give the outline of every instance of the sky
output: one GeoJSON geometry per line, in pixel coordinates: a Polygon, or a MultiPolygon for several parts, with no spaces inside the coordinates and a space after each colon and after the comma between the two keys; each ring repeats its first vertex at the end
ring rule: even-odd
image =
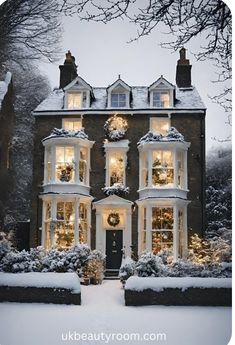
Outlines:
{"type": "MultiPolygon", "coordinates": [[[[80,21],[77,17],[66,17],[63,19],[64,25],[64,29],[62,43],[62,49],[63,55],[69,49],[75,57],[78,68],[78,74],[93,86],[107,86],[113,83],[117,79],[119,74],[126,83],[132,86],[150,85],[154,81],[162,75],[170,82],[175,84],[175,76],[176,64],[180,54],[160,47],[160,43],[170,39],[163,33],[164,27],[155,30],[150,35],[132,43],[128,43],[129,39],[135,37],[137,28],[132,24],[127,21],[119,20],[106,24],[80,21]]],[[[227,116],[224,112],[223,108],[211,101],[209,97],[218,93],[218,85],[210,81],[216,80],[216,68],[212,65],[211,61],[199,62],[195,59],[193,53],[197,52],[201,44],[206,44],[198,39],[184,47],[187,49],[187,55],[192,65],[192,83],[198,90],[207,108],[206,123],[206,147],[207,151],[215,147],[221,149],[229,144],[220,142],[212,138],[225,139],[230,133],[231,127],[226,124],[227,116]]],[[[51,64],[41,64],[41,70],[48,76],[52,87],[58,87],[59,79],[59,72],[58,65],[63,63],[64,59],[62,54],[60,59],[57,63],[51,64]]]]}

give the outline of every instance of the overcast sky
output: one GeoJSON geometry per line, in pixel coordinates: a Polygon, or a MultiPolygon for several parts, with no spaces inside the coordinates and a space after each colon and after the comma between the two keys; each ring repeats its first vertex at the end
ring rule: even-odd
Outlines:
{"type": "MultiPolygon", "coordinates": [[[[126,43],[129,39],[135,36],[136,32],[136,27],[126,21],[118,20],[109,24],[80,22],[78,18],[74,17],[69,17],[64,19],[64,31],[62,45],[62,49],[64,53],[69,49],[75,57],[78,68],[78,74],[93,86],[107,86],[115,81],[120,73],[122,79],[130,85],[149,85],[162,75],[171,83],[175,84],[175,75],[176,63],[179,57],[178,51],[173,53],[170,50],[161,48],[159,44],[169,38],[159,30],[155,30],[152,34],[133,43],[126,43]]],[[[201,62],[197,62],[192,53],[197,51],[201,43],[205,43],[198,40],[186,46],[188,56],[192,65],[192,82],[198,90],[207,108],[206,127],[206,137],[207,151],[215,146],[225,147],[226,143],[219,143],[211,138],[216,137],[222,140],[229,135],[231,130],[230,126],[225,124],[227,118],[222,107],[212,103],[208,96],[217,94],[218,89],[218,85],[210,82],[216,79],[216,70],[211,61],[201,62]]],[[[58,87],[59,79],[59,73],[58,64],[62,64],[65,58],[61,55],[61,60],[56,64],[48,64],[42,65],[43,72],[49,77],[52,87],[58,87]]]]}

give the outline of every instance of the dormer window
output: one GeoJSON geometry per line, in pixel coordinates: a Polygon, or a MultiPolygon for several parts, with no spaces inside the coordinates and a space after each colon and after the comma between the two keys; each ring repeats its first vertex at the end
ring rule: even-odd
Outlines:
{"type": "Polygon", "coordinates": [[[68,105],[68,109],[79,109],[84,107],[84,104],[86,104],[86,93],[81,92],[78,92],[74,93],[68,93],[68,101],[67,99],[68,105]]]}
{"type": "Polygon", "coordinates": [[[153,94],[153,107],[167,108],[170,107],[170,93],[167,89],[166,91],[154,91],[153,94]]]}
{"type": "Polygon", "coordinates": [[[112,93],[111,96],[111,107],[117,108],[122,107],[126,107],[126,94],[124,93],[112,93]]]}
{"type": "Polygon", "coordinates": [[[107,89],[108,99],[107,106],[113,108],[129,108],[130,106],[130,101],[131,87],[124,82],[124,81],[120,79],[119,75],[119,79],[110,86],[107,89]]]}
{"type": "Polygon", "coordinates": [[[149,88],[150,106],[156,108],[169,108],[174,106],[174,91],[175,87],[164,78],[161,76],[158,80],[153,83],[149,88]]]}

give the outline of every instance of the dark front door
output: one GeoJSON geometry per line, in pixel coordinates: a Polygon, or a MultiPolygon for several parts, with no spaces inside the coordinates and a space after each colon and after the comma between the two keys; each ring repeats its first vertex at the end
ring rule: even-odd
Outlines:
{"type": "Polygon", "coordinates": [[[122,256],[123,238],[123,231],[121,230],[107,230],[106,233],[106,269],[119,269],[121,265],[122,256]]]}

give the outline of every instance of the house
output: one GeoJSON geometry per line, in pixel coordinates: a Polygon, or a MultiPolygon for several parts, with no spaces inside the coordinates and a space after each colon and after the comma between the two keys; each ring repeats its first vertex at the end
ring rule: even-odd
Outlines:
{"type": "Polygon", "coordinates": [[[14,126],[15,119],[14,112],[14,96],[12,78],[12,74],[8,71],[3,81],[0,81],[0,119],[1,123],[0,130],[0,224],[4,225],[5,216],[9,207],[10,194],[12,190],[13,186],[13,180],[11,168],[12,168],[11,141],[12,141],[14,126]]]}
{"type": "Polygon", "coordinates": [[[31,246],[41,244],[47,248],[54,246],[66,248],[77,242],[87,243],[93,248],[99,249],[107,255],[107,269],[119,269],[123,250],[127,256],[145,250],[157,252],[164,248],[173,248],[174,260],[187,252],[189,237],[195,232],[202,234],[205,221],[205,202],[204,193],[205,171],[205,119],[206,109],[196,89],[191,83],[191,66],[182,47],[176,69],[176,85],[171,84],[162,76],[148,86],[131,86],[119,77],[113,84],[107,87],[94,87],[82,78],[78,72],[74,57],[68,51],[64,64],[60,66],[60,87],[52,92],[34,111],[36,125],[35,138],[31,229],[31,246]]]}

